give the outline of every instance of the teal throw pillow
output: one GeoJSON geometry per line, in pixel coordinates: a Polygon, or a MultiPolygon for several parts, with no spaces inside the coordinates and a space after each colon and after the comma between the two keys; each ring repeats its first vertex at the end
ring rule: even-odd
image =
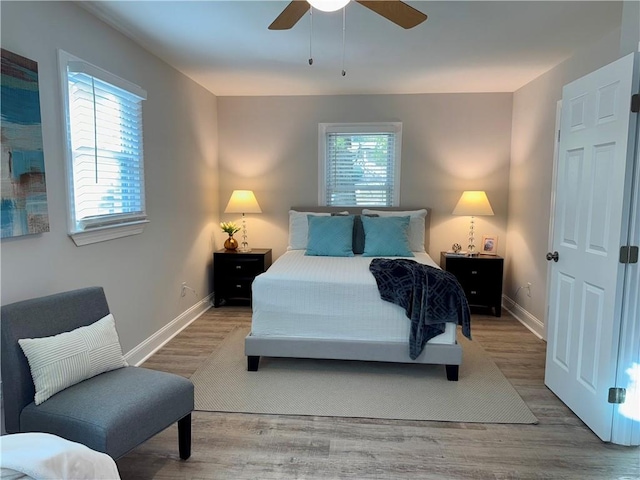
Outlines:
{"type": "Polygon", "coordinates": [[[325,256],[348,257],[354,256],[352,249],[353,227],[354,215],[336,216],[318,216],[308,215],[308,236],[307,249],[305,254],[309,256],[325,256]]]}
{"type": "Polygon", "coordinates": [[[408,237],[410,220],[410,216],[396,217],[370,217],[362,215],[361,220],[364,228],[365,240],[363,256],[366,257],[381,256],[394,257],[412,257],[415,255],[411,251],[408,237]]]}

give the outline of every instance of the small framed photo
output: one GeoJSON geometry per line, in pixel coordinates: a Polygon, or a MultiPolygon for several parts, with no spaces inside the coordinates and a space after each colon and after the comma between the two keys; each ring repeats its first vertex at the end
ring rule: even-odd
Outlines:
{"type": "Polygon", "coordinates": [[[482,238],[481,248],[479,253],[487,255],[497,255],[497,246],[498,240],[496,235],[484,235],[482,238]]]}

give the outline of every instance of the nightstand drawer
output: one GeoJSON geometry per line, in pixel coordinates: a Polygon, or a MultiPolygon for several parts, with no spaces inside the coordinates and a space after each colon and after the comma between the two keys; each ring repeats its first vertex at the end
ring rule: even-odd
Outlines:
{"type": "Polygon", "coordinates": [[[479,286],[471,286],[463,287],[468,300],[471,305],[488,305],[493,304],[494,299],[495,295],[495,289],[488,288],[485,286],[477,285],[479,286]]]}
{"type": "Polygon", "coordinates": [[[233,297],[247,297],[251,295],[251,286],[254,278],[243,278],[241,279],[228,279],[228,283],[224,285],[222,289],[228,296],[233,297]]]}
{"type": "Polygon", "coordinates": [[[254,276],[264,271],[264,261],[262,258],[254,257],[240,257],[229,259],[221,256],[218,260],[217,268],[219,268],[222,275],[229,276],[241,276],[252,275],[254,276]]]}
{"type": "Polygon", "coordinates": [[[477,267],[472,266],[470,269],[460,268],[447,268],[447,270],[454,274],[463,287],[471,289],[486,289],[487,284],[495,284],[499,282],[501,284],[502,273],[500,269],[483,267],[477,267]]]}
{"type": "Polygon", "coordinates": [[[469,278],[474,279],[485,277],[487,275],[492,275],[497,269],[493,268],[486,264],[485,265],[479,264],[473,264],[467,269],[463,270],[469,278]]]}

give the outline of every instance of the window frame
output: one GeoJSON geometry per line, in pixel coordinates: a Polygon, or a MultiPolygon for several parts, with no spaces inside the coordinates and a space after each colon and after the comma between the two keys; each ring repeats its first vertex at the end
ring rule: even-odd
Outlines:
{"type": "MultiPolygon", "coordinates": [[[[395,135],[394,144],[394,175],[392,189],[392,202],[390,206],[395,207],[400,206],[400,185],[401,163],[402,122],[366,122],[362,123],[318,123],[318,163],[319,167],[318,174],[318,204],[321,206],[327,206],[327,184],[326,180],[327,166],[327,134],[338,133],[365,134],[378,133],[392,133],[395,135]]],[[[334,205],[342,207],[361,207],[365,208],[374,207],[384,207],[389,205],[334,205]]]]}
{"type": "MultiPolygon", "coordinates": [[[[139,97],[144,101],[147,96],[146,91],[137,85],[111,73],[63,50],[59,49],[58,54],[59,78],[60,82],[62,106],[61,112],[64,137],[63,146],[64,150],[68,229],[68,234],[77,246],[81,246],[142,233],[148,221],[146,210],[146,196],[144,174],[144,149],[140,149],[141,161],[140,200],[142,209],[141,213],[131,214],[113,213],[95,221],[88,221],[76,218],[74,192],[74,176],[73,153],[71,141],[70,110],[68,75],[68,68],[70,64],[81,65],[84,72],[112,85],[127,91],[131,94],[139,97]]],[[[140,138],[143,143],[143,124],[140,128],[140,138]]]]}

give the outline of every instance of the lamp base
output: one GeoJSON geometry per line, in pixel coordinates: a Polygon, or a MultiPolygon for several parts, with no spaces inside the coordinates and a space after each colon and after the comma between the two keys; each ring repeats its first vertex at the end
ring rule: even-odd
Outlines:
{"type": "Polygon", "coordinates": [[[245,253],[251,252],[251,248],[250,248],[248,243],[246,240],[246,236],[245,234],[243,240],[239,245],[237,251],[245,253]]]}
{"type": "Polygon", "coordinates": [[[238,249],[239,252],[247,253],[251,251],[251,249],[247,241],[247,237],[246,220],[244,212],[242,215],[242,241],[239,246],[238,249]]]}

